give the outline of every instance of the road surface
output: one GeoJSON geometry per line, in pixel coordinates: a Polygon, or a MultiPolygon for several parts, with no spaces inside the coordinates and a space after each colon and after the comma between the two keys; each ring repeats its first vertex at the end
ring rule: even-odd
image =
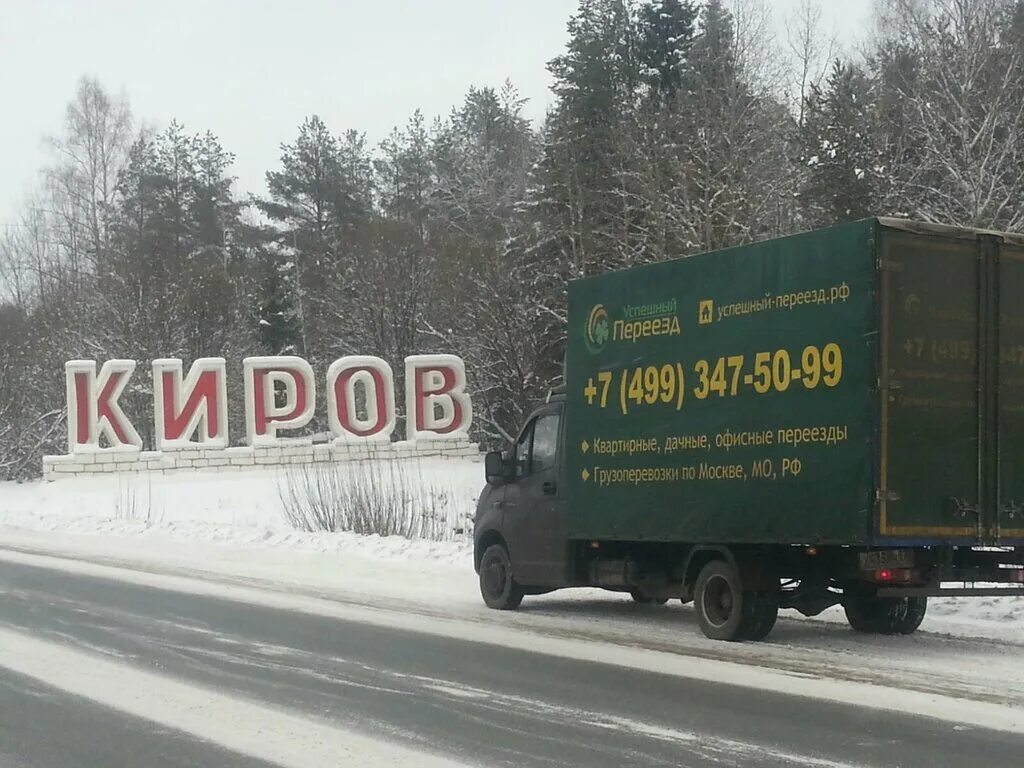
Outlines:
{"type": "Polygon", "coordinates": [[[52,687],[41,684],[33,678],[12,673],[0,666],[0,767],[5,768],[65,768],[69,766],[110,767],[136,764],[182,768],[221,766],[225,768],[269,768],[270,764],[195,739],[188,735],[110,709],[52,687]]]}
{"type": "Polygon", "coordinates": [[[461,638],[313,614],[132,583],[0,559],[0,768],[67,766],[215,766],[322,765],[303,749],[326,749],[337,738],[336,765],[460,765],[614,768],[625,766],[924,766],[953,765],[1020,766],[1024,736],[775,692],[555,656],[461,638]],[[375,743],[373,759],[358,756],[375,743]]]}

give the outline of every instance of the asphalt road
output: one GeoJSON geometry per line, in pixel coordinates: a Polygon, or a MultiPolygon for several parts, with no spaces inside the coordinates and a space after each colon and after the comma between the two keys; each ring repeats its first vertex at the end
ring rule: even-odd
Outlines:
{"type": "Polygon", "coordinates": [[[43,685],[28,677],[8,672],[0,665],[0,768],[67,768],[71,766],[117,768],[144,764],[169,768],[205,768],[210,765],[228,768],[271,768],[268,763],[238,755],[151,722],[122,714],[52,687],[43,685]]]}
{"type": "MultiPolygon", "coordinates": [[[[927,767],[952,765],[1021,766],[1024,737],[874,710],[564,658],[176,592],[0,561],[0,626],[153,673],[286,710],[310,719],[473,765],[529,767],[536,766],[782,766],[786,765],[927,767]]],[[[182,732],[114,710],[6,670],[0,655],[0,768],[67,766],[268,766],[182,732]]],[[[231,730],[232,721],[215,726],[231,730]]]]}

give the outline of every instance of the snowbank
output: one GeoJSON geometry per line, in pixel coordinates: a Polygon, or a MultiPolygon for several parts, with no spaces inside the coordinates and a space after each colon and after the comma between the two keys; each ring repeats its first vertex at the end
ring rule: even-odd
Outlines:
{"type": "MultiPolygon", "coordinates": [[[[385,560],[426,560],[461,563],[466,557],[473,510],[482,482],[482,462],[475,459],[412,459],[400,462],[404,479],[420,490],[445,496],[449,542],[410,541],[396,537],[359,536],[345,533],[308,533],[294,530],[287,522],[282,498],[291,486],[302,484],[302,468],[281,468],[230,474],[207,472],[173,475],[128,475],[72,478],[58,482],[0,483],[0,526],[36,531],[147,537],[162,537],[237,546],[256,545],[325,552],[360,552],[363,556],[385,560]]],[[[365,473],[365,466],[355,464],[337,469],[343,473],[365,473]]]]}

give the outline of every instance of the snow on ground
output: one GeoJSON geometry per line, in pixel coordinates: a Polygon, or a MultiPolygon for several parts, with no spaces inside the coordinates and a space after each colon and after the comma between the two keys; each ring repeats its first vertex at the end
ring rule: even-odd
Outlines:
{"type": "MultiPolygon", "coordinates": [[[[308,533],[292,530],[282,515],[281,490],[290,480],[281,469],[228,474],[202,473],[144,478],[74,478],[51,483],[0,484],[0,548],[11,547],[134,567],[165,574],[198,575],[224,582],[328,598],[350,605],[380,607],[396,614],[440,617],[549,638],[566,638],[732,662],[854,682],[893,683],[912,690],[1024,705],[1024,600],[1016,598],[933,599],[922,632],[910,637],[869,637],[850,632],[839,608],[809,620],[787,610],[767,643],[738,645],[709,642],[696,630],[691,608],[674,601],[667,607],[636,606],[624,595],[588,589],[527,598],[521,611],[512,614],[484,609],[478,594],[468,533],[452,534],[446,542],[432,542],[342,533],[308,533]]],[[[410,461],[404,475],[446,499],[449,530],[466,522],[481,486],[481,461],[440,459],[410,461]]]]}
{"type": "MultiPolygon", "coordinates": [[[[476,460],[412,459],[397,463],[401,468],[398,482],[407,483],[410,496],[439,497],[445,514],[448,542],[412,541],[398,537],[357,536],[352,534],[296,531],[285,518],[283,501],[292,489],[301,489],[305,480],[301,470],[282,468],[229,473],[202,472],[170,475],[91,477],[70,478],[54,482],[0,483],[0,526],[51,532],[169,538],[222,544],[226,546],[259,546],[323,552],[357,552],[372,559],[464,564],[469,559],[471,519],[482,483],[482,463],[476,460]]],[[[366,468],[360,463],[341,467],[339,472],[360,475],[366,468]]]]}

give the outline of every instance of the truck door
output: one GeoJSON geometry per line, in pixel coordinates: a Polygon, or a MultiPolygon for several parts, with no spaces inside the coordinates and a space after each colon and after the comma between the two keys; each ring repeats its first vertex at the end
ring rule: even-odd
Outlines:
{"type": "Polygon", "coordinates": [[[503,524],[516,579],[522,584],[536,586],[560,586],[566,584],[568,551],[564,494],[559,482],[561,425],[561,406],[552,406],[535,415],[523,430],[514,447],[515,479],[506,486],[503,524]]]}
{"type": "Polygon", "coordinates": [[[980,234],[969,239],[888,232],[884,235],[881,260],[882,324],[881,408],[882,414],[879,534],[884,537],[991,545],[1024,543],[1024,247],[995,235],[980,234]]]}
{"type": "Polygon", "coordinates": [[[937,540],[971,544],[984,538],[982,440],[985,431],[979,394],[984,363],[978,349],[987,343],[983,323],[983,273],[977,240],[948,238],[888,231],[883,234],[880,268],[881,296],[881,449],[878,529],[881,537],[908,540],[937,540]]]}
{"type": "Polygon", "coordinates": [[[994,539],[1001,544],[1024,544],[1024,247],[1004,243],[1000,246],[998,303],[999,329],[998,422],[999,439],[998,458],[999,498],[994,539]]]}

